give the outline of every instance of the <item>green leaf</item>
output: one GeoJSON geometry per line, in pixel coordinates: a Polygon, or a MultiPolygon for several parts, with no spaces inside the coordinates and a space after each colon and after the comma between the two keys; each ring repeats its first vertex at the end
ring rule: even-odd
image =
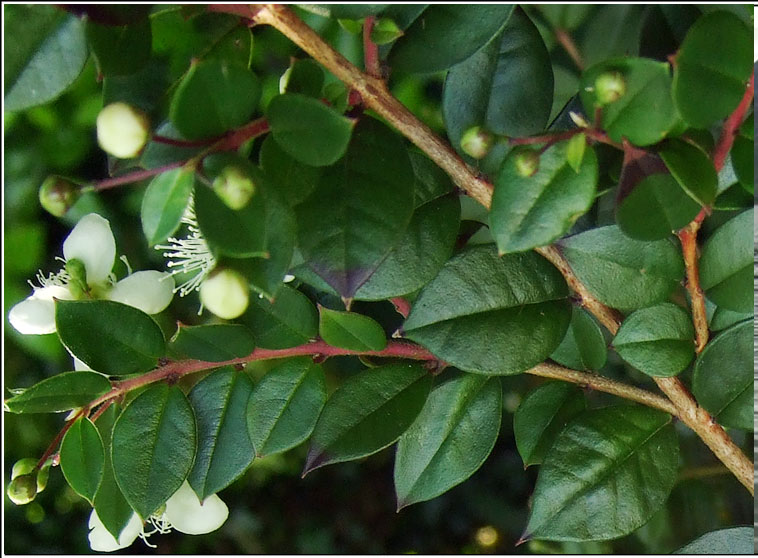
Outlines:
{"type": "Polygon", "coordinates": [[[512,150],[506,157],[496,180],[490,213],[490,229],[496,241],[500,253],[520,252],[548,244],[566,233],[577,219],[589,210],[594,201],[598,175],[597,159],[592,148],[586,153],[578,174],[567,161],[567,142],[562,142],[548,149],[539,156],[539,168],[535,174],[524,178],[519,170],[519,163],[522,153],[519,149],[512,150]]]}
{"type": "Polygon", "coordinates": [[[272,183],[281,191],[283,197],[290,205],[294,206],[302,202],[315,189],[322,172],[321,168],[305,165],[299,162],[282,149],[272,136],[267,136],[261,147],[259,163],[272,183]]]}
{"type": "Polygon", "coordinates": [[[255,348],[255,340],[249,329],[243,325],[237,324],[213,324],[194,326],[187,326],[181,323],[170,343],[170,349],[183,357],[210,362],[222,362],[247,356],[252,353],[255,348]]]}
{"type": "Polygon", "coordinates": [[[258,104],[261,92],[260,80],[246,66],[226,60],[212,59],[193,64],[177,88],[171,100],[169,116],[176,129],[185,137],[191,140],[216,136],[233,128],[241,126],[249,120],[258,104]]]}
{"type": "Polygon", "coordinates": [[[76,421],[66,433],[61,443],[60,452],[60,463],[61,469],[67,481],[73,490],[86,499],[92,504],[103,477],[104,455],[103,444],[98,430],[88,418],[82,417],[76,421]]]}
{"type": "Polygon", "coordinates": [[[72,354],[95,370],[107,374],[115,374],[122,375],[150,370],[157,364],[158,358],[164,355],[165,343],[161,329],[150,316],[135,308],[117,302],[102,300],[60,301],[56,301],[56,328],[62,342],[72,354]]]}
{"type": "Polygon", "coordinates": [[[665,141],[659,155],[673,176],[692,199],[704,206],[712,204],[716,196],[718,184],[718,179],[716,171],[712,162],[706,153],[697,145],[678,139],[671,139],[665,141]]]}
{"type": "Polygon", "coordinates": [[[5,43],[8,47],[4,54],[4,111],[18,111],[48,102],[56,98],[68,88],[80,74],[87,60],[88,53],[83,23],[79,19],[61,12],[56,6],[14,5],[5,8],[4,28],[7,32],[5,43]]]}
{"type": "Polygon", "coordinates": [[[395,71],[429,73],[445,70],[465,60],[489,42],[503,27],[513,12],[513,5],[432,5],[426,9],[394,44],[389,56],[389,64],[395,71]]]}
{"type": "Polygon", "coordinates": [[[183,483],[191,469],[195,458],[197,438],[195,420],[192,409],[186,397],[179,388],[161,384],[150,387],[140,394],[125,408],[114,425],[112,440],[112,459],[115,476],[118,485],[129,504],[143,519],[147,518],[165,503],[183,483]]]}
{"type": "Polygon", "coordinates": [[[753,46],[750,40],[750,28],[735,15],[724,11],[716,11],[701,16],[690,28],[677,54],[674,70],[673,95],[677,110],[689,125],[696,128],[706,128],[714,122],[727,116],[738,104],[744,95],[746,83],[750,76],[753,66],[752,58],[753,46]]]}
{"type": "Polygon", "coordinates": [[[328,399],[314,428],[303,474],[329,464],[352,460],[373,454],[391,445],[408,429],[423,407],[431,387],[431,377],[427,370],[417,364],[392,364],[365,370],[344,382],[328,399]]]}
{"type": "Polygon", "coordinates": [[[690,315],[681,307],[671,303],[664,303],[635,311],[624,320],[613,342],[614,348],[625,361],[646,374],[655,377],[668,377],[677,375],[689,365],[694,356],[694,329],[690,315]]]}
{"type": "Polygon", "coordinates": [[[623,536],[642,526],[665,502],[676,480],[678,467],[678,443],[670,415],[644,407],[617,406],[587,411],[577,417],[563,429],[543,461],[536,484],[530,517],[522,540],[535,539],[565,541],[609,540],[623,536]]]}
{"type": "Polygon", "coordinates": [[[690,198],[671,175],[663,174],[651,174],[639,182],[617,207],[616,218],[619,228],[630,238],[643,241],[654,241],[669,237],[672,233],[686,226],[700,212],[700,205],[690,198]]]}
{"type": "Polygon", "coordinates": [[[367,280],[402,237],[413,213],[414,179],[413,170],[402,139],[385,125],[371,118],[363,118],[357,126],[347,152],[340,162],[325,170],[315,191],[296,210],[297,215],[299,248],[307,264],[343,297],[351,299],[360,286],[367,280]]]}
{"type": "Polygon", "coordinates": [[[387,340],[382,326],[370,317],[355,313],[335,311],[319,305],[319,334],[326,343],[333,346],[356,351],[381,351],[387,346],[387,340]]]}
{"type": "Polygon", "coordinates": [[[753,321],[749,320],[735,325],[721,332],[708,343],[695,362],[692,389],[699,404],[713,415],[716,420],[724,426],[749,430],[753,430],[753,365],[752,361],[753,333],[753,321]]]}
{"type": "Polygon", "coordinates": [[[87,20],[85,26],[86,37],[99,71],[104,75],[122,75],[134,73],[146,64],[151,55],[152,37],[150,19],[145,19],[129,25],[117,26],[99,24],[91,20],[87,20]]]}
{"type": "Polygon", "coordinates": [[[442,107],[446,129],[452,145],[461,153],[460,145],[463,134],[473,126],[481,126],[486,130],[498,135],[517,136],[528,136],[542,131],[546,126],[553,100],[553,76],[549,54],[537,29],[521,8],[517,7],[498,36],[476,53],[450,70],[444,83],[442,107]]]}
{"type": "Polygon", "coordinates": [[[109,391],[111,387],[110,383],[106,377],[95,372],[80,371],[82,372],[65,372],[45,379],[5,401],[4,406],[7,411],[15,413],[41,413],[66,411],[86,405],[91,401],[109,391]]]}
{"type": "Polygon", "coordinates": [[[399,440],[394,464],[394,481],[398,509],[434,498],[469,478],[483,463],[493,448],[499,432],[502,412],[502,393],[499,379],[464,374],[456,378],[435,387],[430,394],[421,412],[413,424],[399,440]]]}
{"type": "Polygon", "coordinates": [[[512,254],[498,259],[494,246],[471,247],[450,259],[434,280],[421,291],[404,326],[407,337],[425,347],[444,361],[470,372],[507,375],[520,373],[548,357],[559,344],[570,322],[570,305],[566,299],[567,288],[563,277],[548,261],[534,253],[512,254]],[[455,293],[455,303],[451,303],[451,293],[455,293]]]}
{"type": "Polygon", "coordinates": [[[274,139],[284,151],[299,162],[313,166],[324,166],[333,164],[343,156],[350,140],[354,125],[353,121],[343,116],[317,99],[300,94],[288,93],[274,97],[269,103],[266,110],[266,116],[274,139]]]}
{"type": "Polygon", "coordinates": [[[701,285],[710,301],[726,309],[744,313],[753,312],[753,285],[752,281],[753,267],[752,240],[753,210],[748,210],[741,213],[717,229],[704,244],[700,261],[700,275],[701,285]]]}
{"type": "Polygon", "coordinates": [[[598,370],[604,366],[607,356],[606,343],[602,331],[592,316],[581,308],[573,307],[570,325],[561,343],[550,356],[550,358],[567,367],[579,370],[598,370]]]}
{"type": "Polygon", "coordinates": [[[526,467],[542,463],[546,454],[565,425],[587,407],[581,389],[568,383],[560,382],[548,382],[533,390],[522,400],[513,417],[513,428],[516,445],[526,467]]]}
{"type": "Polygon", "coordinates": [[[625,57],[608,60],[591,67],[581,75],[579,93],[587,115],[594,115],[596,107],[600,106],[596,98],[595,81],[601,74],[612,73],[620,73],[625,83],[625,93],[616,100],[602,107],[602,126],[613,140],[620,142],[623,137],[635,145],[642,146],[656,143],[663,139],[676,122],[677,114],[671,99],[671,78],[668,64],[648,59],[625,57]]]}
{"type": "Polygon", "coordinates": [[[298,445],[310,436],[326,401],[327,395],[323,370],[308,357],[288,359],[272,368],[255,387],[249,399],[247,410],[247,427],[257,455],[261,457],[286,451],[298,445]]]}
{"type": "Polygon", "coordinates": [[[197,426],[197,451],[194,463],[187,480],[201,501],[226,487],[239,477],[251,464],[255,456],[255,449],[248,434],[246,426],[247,403],[253,388],[253,383],[244,371],[237,371],[226,366],[207,376],[195,385],[189,395],[197,426]]]}
{"type": "Polygon", "coordinates": [[[250,308],[241,318],[248,327],[252,330],[257,346],[269,349],[281,349],[300,345],[317,336],[318,332],[318,314],[316,308],[304,294],[284,284],[278,292],[276,298],[273,303],[267,300],[252,296],[250,308]]]}
{"type": "Polygon", "coordinates": [[[732,527],[717,530],[706,533],[697,538],[683,547],[672,553],[675,554],[686,554],[690,555],[703,554],[723,555],[728,554],[753,554],[754,550],[754,529],[750,527],[732,527]]]}
{"type": "Polygon", "coordinates": [[[141,214],[142,228],[150,247],[164,241],[177,230],[180,225],[182,217],[187,207],[194,184],[194,169],[177,168],[160,174],[151,181],[146,190],[142,201],[141,214]]]}
{"type": "Polygon", "coordinates": [[[560,249],[580,281],[586,285],[590,292],[606,305],[623,310],[631,310],[655,304],[666,300],[684,276],[684,266],[678,248],[667,240],[648,242],[633,240],[624,235],[617,226],[609,226],[590,230],[559,241],[560,249]]]}

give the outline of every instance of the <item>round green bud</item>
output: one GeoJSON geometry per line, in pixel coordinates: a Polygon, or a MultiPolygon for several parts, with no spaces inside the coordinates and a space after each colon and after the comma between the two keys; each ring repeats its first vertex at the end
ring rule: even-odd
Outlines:
{"type": "Polygon", "coordinates": [[[142,111],[122,102],[116,102],[108,105],[101,110],[96,121],[98,143],[103,150],[112,155],[119,158],[131,158],[137,156],[147,142],[150,131],[150,124],[147,115],[142,111]]]}
{"type": "Polygon", "coordinates": [[[524,149],[515,155],[515,168],[517,173],[521,176],[526,178],[534,175],[538,170],[539,166],[540,156],[538,152],[532,149],[524,149]]]}
{"type": "Polygon", "coordinates": [[[36,474],[26,474],[15,477],[9,484],[7,490],[7,495],[12,502],[17,505],[23,505],[33,501],[37,493],[37,483],[36,474]]]}
{"type": "Polygon", "coordinates": [[[595,93],[597,101],[600,105],[605,105],[616,101],[626,93],[626,82],[623,75],[619,72],[615,71],[613,72],[604,72],[597,77],[594,84],[595,93]]]}
{"type": "Polygon", "coordinates": [[[494,142],[494,135],[480,126],[474,126],[464,132],[460,144],[463,151],[468,155],[475,159],[482,159],[488,154],[494,142]]]}
{"type": "Polygon", "coordinates": [[[56,217],[62,217],[76,202],[79,198],[81,193],[79,188],[71,182],[59,176],[53,175],[47,178],[42,184],[39,190],[39,200],[42,207],[51,214],[56,217]]]}
{"type": "Polygon", "coordinates": [[[249,287],[247,282],[241,274],[231,269],[218,269],[211,273],[202,283],[199,294],[201,302],[210,312],[223,319],[234,319],[243,314],[249,305],[249,287]]]}
{"type": "Polygon", "coordinates": [[[216,193],[227,206],[234,210],[239,210],[246,206],[256,191],[255,184],[251,176],[242,169],[236,166],[231,165],[224,168],[218,176],[213,180],[213,188],[216,193]]]}
{"type": "Polygon", "coordinates": [[[12,480],[22,475],[28,474],[35,470],[37,463],[37,459],[31,457],[27,458],[24,458],[16,462],[13,466],[11,474],[11,478],[12,480]]]}

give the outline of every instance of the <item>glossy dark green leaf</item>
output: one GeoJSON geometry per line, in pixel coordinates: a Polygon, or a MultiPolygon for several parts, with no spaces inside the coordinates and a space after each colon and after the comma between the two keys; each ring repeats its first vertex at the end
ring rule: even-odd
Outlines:
{"type": "Polygon", "coordinates": [[[288,359],[272,368],[255,387],[249,399],[247,411],[247,427],[258,456],[265,456],[286,451],[298,445],[310,436],[326,401],[327,395],[323,370],[308,357],[288,359]]]}
{"type": "Polygon", "coordinates": [[[239,324],[213,324],[194,326],[188,326],[181,324],[171,340],[170,349],[184,357],[210,362],[221,362],[247,356],[255,349],[255,341],[253,335],[247,327],[239,324]]]}
{"type": "Polygon", "coordinates": [[[430,394],[421,412],[413,424],[399,440],[395,457],[394,482],[398,509],[434,498],[469,478],[483,463],[493,448],[499,432],[502,413],[502,392],[499,379],[465,374],[435,387],[430,394]]]}
{"type": "Polygon", "coordinates": [[[641,371],[653,377],[666,377],[675,376],[686,368],[694,357],[694,329],[690,315],[681,307],[671,303],[664,303],[635,311],[624,320],[613,341],[614,348],[625,361],[641,371]]]}
{"type": "Polygon", "coordinates": [[[16,395],[4,401],[5,410],[16,413],[40,413],[65,411],[84,406],[91,401],[110,390],[111,385],[106,376],[93,372],[83,371],[79,372],[65,372],[45,379],[16,395]]]}
{"type": "Polygon", "coordinates": [[[618,227],[610,226],[587,231],[560,241],[560,248],[575,274],[600,301],[612,307],[626,311],[652,305],[666,300],[684,276],[684,268],[679,248],[667,240],[644,242],[631,239],[624,235],[618,227]]]}
{"type": "Polygon", "coordinates": [[[281,192],[283,198],[292,206],[299,204],[311,193],[316,186],[322,171],[319,167],[308,166],[299,162],[282,149],[272,136],[267,136],[262,145],[260,153],[260,165],[270,179],[272,184],[281,192]]]}
{"type": "Polygon", "coordinates": [[[687,193],[697,202],[702,205],[710,205],[715,198],[718,184],[718,178],[713,164],[709,157],[700,147],[680,139],[670,139],[665,142],[659,154],[673,176],[687,193]]]}
{"type": "Polygon", "coordinates": [[[351,298],[382,262],[403,235],[412,216],[414,203],[414,177],[413,170],[402,139],[385,125],[371,118],[363,118],[357,126],[346,155],[335,165],[326,169],[316,189],[296,210],[297,215],[299,248],[307,264],[343,297],[351,298]]]}
{"type": "Polygon", "coordinates": [[[86,62],[88,54],[83,21],[64,13],[54,6],[30,5],[10,5],[4,8],[4,29],[7,33],[4,43],[8,47],[4,52],[4,111],[18,111],[53,100],[66,90],[80,74],[86,62]]]}
{"type": "Polygon", "coordinates": [[[139,310],[121,303],[103,300],[83,300],[81,301],[56,301],[56,326],[59,337],[72,354],[95,370],[107,374],[116,374],[121,375],[146,371],[154,367],[159,357],[164,356],[165,342],[160,328],[150,316],[139,310]]]}
{"type": "Polygon", "coordinates": [[[548,244],[566,233],[577,219],[589,210],[594,201],[598,175],[597,159],[592,148],[585,154],[578,174],[567,161],[567,142],[561,142],[547,149],[539,158],[539,167],[535,174],[525,177],[519,172],[519,161],[523,153],[517,149],[510,152],[506,158],[496,179],[489,219],[491,231],[501,254],[524,251],[548,244]]]}
{"type": "Polygon", "coordinates": [[[214,372],[197,383],[189,394],[189,401],[194,411],[197,428],[197,451],[194,463],[187,480],[201,500],[220,491],[239,477],[251,464],[255,456],[255,450],[246,427],[247,404],[254,385],[245,372],[225,367],[214,372]]]}
{"type": "Polygon", "coordinates": [[[287,93],[273,98],[267,106],[266,115],[273,137],[284,151],[299,162],[313,166],[331,165],[341,158],[347,149],[354,126],[354,122],[338,113],[334,109],[323,104],[320,100],[300,94],[287,93]]]}
{"type": "Polygon", "coordinates": [[[178,131],[189,140],[212,137],[244,124],[249,120],[257,106],[261,91],[260,80],[246,66],[226,60],[213,59],[195,63],[179,84],[172,98],[169,115],[172,122],[178,131]]]}
{"type": "Polygon", "coordinates": [[[617,207],[616,220],[620,229],[631,238],[643,241],[652,241],[664,239],[685,226],[699,213],[701,206],[691,199],[671,175],[663,174],[651,174],[639,182],[617,207]]]}
{"type": "Polygon", "coordinates": [[[431,387],[431,377],[426,369],[417,364],[392,364],[365,370],[344,382],[328,399],[314,428],[303,474],[329,464],[357,459],[377,452],[392,444],[408,429],[423,407],[431,387]]]}
{"type": "Polygon", "coordinates": [[[319,306],[319,334],[326,343],[333,346],[358,351],[382,351],[386,346],[388,341],[381,325],[370,317],[352,312],[340,312],[319,306]]]}
{"type": "Polygon", "coordinates": [[[123,75],[135,72],[145,64],[151,55],[152,38],[151,25],[148,18],[128,25],[118,26],[102,25],[91,20],[87,21],[85,27],[87,40],[91,51],[95,59],[99,72],[105,75],[123,75]]]}
{"type": "Polygon", "coordinates": [[[522,401],[514,414],[513,425],[515,441],[525,467],[542,463],[546,454],[565,425],[578,414],[585,410],[586,404],[582,391],[578,387],[562,382],[548,382],[530,392],[522,401]]]}
{"type": "Polygon", "coordinates": [[[250,308],[240,319],[253,331],[257,346],[269,349],[280,349],[300,345],[317,336],[318,332],[318,314],[316,308],[304,294],[285,284],[278,292],[273,304],[264,298],[252,297],[250,308]]]}
{"type": "Polygon", "coordinates": [[[490,41],[503,27],[513,12],[513,5],[482,5],[432,5],[423,12],[406,31],[404,36],[395,42],[389,57],[389,65],[396,71],[427,73],[445,70],[465,60],[490,41]]]}
{"type": "Polygon", "coordinates": [[[701,286],[710,300],[716,304],[727,309],[743,313],[752,312],[753,304],[753,288],[752,277],[753,262],[752,245],[753,209],[741,213],[717,229],[704,244],[700,261],[700,274],[701,286]]]}
{"type": "Polygon", "coordinates": [[[625,83],[625,93],[616,100],[602,107],[602,127],[612,139],[620,142],[624,136],[633,144],[641,146],[653,144],[663,139],[676,122],[677,114],[671,99],[671,78],[668,64],[648,59],[624,57],[604,61],[591,67],[582,74],[579,93],[587,115],[594,115],[598,103],[595,90],[595,80],[603,73],[620,73],[625,83]]]}
{"type": "Polygon", "coordinates": [[[607,540],[624,536],[646,523],[665,502],[677,478],[678,464],[678,443],[670,416],[659,411],[641,407],[617,406],[587,411],[574,419],[562,430],[543,461],[535,489],[530,517],[522,539],[573,541],[607,540]]]}
{"type": "Polygon", "coordinates": [[[104,463],[104,448],[99,432],[92,422],[85,416],[76,421],[66,433],[61,443],[60,452],[60,467],[67,481],[73,490],[92,503],[102,480],[104,463]]]}
{"type": "Polygon", "coordinates": [[[697,358],[694,368],[692,389],[698,403],[713,415],[716,420],[724,426],[749,430],[753,430],[753,380],[752,363],[753,325],[752,320],[739,323],[721,332],[709,342],[697,358]]]}
{"type": "Polygon", "coordinates": [[[580,307],[573,307],[571,322],[565,336],[560,344],[550,356],[550,358],[567,367],[579,370],[598,370],[604,366],[607,356],[606,342],[599,326],[592,316],[580,307]]]}
{"type": "Polygon", "coordinates": [[[745,92],[745,87],[753,68],[752,47],[749,27],[735,15],[724,11],[716,11],[701,16],[689,30],[677,54],[674,70],[673,97],[678,111],[689,125],[696,128],[705,128],[714,122],[727,116],[739,103],[745,92]]]}
{"type": "Polygon", "coordinates": [[[161,506],[176,492],[189,474],[195,458],[197,439],[195,420],[192,409],[186,397],[178,387],[170,387],[164,383],[149,388],[136,397],[123,411],[114,425],[112,440],[112,460],[116,480],[127,501],[142,518],[146,519],[161,506]]]}
{"type": "Polygon", "coordinates": [[[183,215],[188,205],[194,184],[194,169],[177,168],[160,174],[151,181],[144,195],[141,208],[141,218],[143,231],[150,247],[162,242],[176,231],[180,224],[183,215]]]}
{"type": "Polygon", "coordinates": [[[522,136],[536,134],[545,128],[552,107],[553,87],[553,76],[549,54],[536,27],[521,8],[517,7],[498,36],[475,54],[451,69],[447,76],[443,91],[443,113],[446,129],[452,145],[459,151],[462,136],[470,127],[479,126],[497,135],[522,136]]]}
{"type": "Polygon", "coordinates": [[[534,253],[513,254],[498,258],[494,245],[469,248],[449,260],[437,276],[421,291],[404,326],[406,336],[424,346],[441,359],[464,370],[486,374],[510,375],[520,373],[548,357],[560,343],[569,324],[571,311],[564,279],[548,261],[534,253]],[[451,293],[455,293],[455,303],[451,303],[451,293]]]}
{"type": "Polygon", "coordinates": [[[721,529],[709,532],[702,535],[673,553],[674,554],[701,555],[701,554],[716,555],[738,554],[745,555],[754,554],[754,528],[745,526],[721,529]]]}

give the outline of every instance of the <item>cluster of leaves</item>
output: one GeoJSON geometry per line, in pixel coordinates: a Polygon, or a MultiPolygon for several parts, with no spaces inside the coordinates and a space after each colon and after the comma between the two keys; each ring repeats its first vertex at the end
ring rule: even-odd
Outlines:
{"type": "MultiPolygon", "coordinates": [[[[237,15],[210,12],[200,5],[173,11],[136,6],[71,8],[76,16],[50,6],[7,7],[6,29],[20,38],[6,54],[5,109],[15,111],[48,102],[70,87],[92,53],[102,84],[103,105],[123,101],[149,114],[156,134],[135,159],[109,161],[112,175],[155,170],[142,198],[140,216],[146,245],[157,246],[179,232],[190,199],[217,267],[236,270],[256,294],[237,323],[203,323],[167,331],[140,310],[110,301],[59,301],[56,308],[57,335],[69,352],[97,372],[63,372],[16,394],[4,403],[11,413],[77,411],[59,451],[61,470],[72,488],[92,504],[106,528],[116,537],[135,511],[144,519],[157,512],[186,479],[201,499],[228,487],[256,459],[310,443],[304,471],[368,456],[395,444],[394,482],[398,508],[435,498],[470,477],[488,457],[499,435],[503,411],[501,376],[518,375],[549,358],[569,368],[605,373],[625,362],[625,379],[683,376],[700,405],[725,427],[752,431],[750,232],[751,225],[753,116],[744,122],[722,169],[712,162],[722,121],[739,105],[752,71],[749,15],[684,6],[643,6],[332,5],[296,12],[317,29],[336,19],[348,32],[366,17],[383,23],[372,37],[397,76],[445,72],[441,108],[447,138],[463,159],[494,184],[490,212],[458,194],[443,171],[349,94],[351,90],[307,56],[293,62],[283,77],[253,72],[254,34],[237,15]],[[686,268],[673,234],[703,213],[707,213],[699,270],[714,337],[699,354],[683,283],[686,268]],[[595,298],[626,316],[616,336],[608,339],[589,312],[573,304],[563,274],[533,249],[553,243],[595,298]],[[331,390],[311,345],[361,355],[365,368],[331,390]],[[211,187],[230,165],[244,171],[255,188],[238,206],[211,187]],[[445,371],[410,362],[389,347],[414,347],[388,338],[393,332],[429,351],[445,371]],[[257,353],[284,358],[256,382],[236,365],[257,353]],[[136,387],[92,422],[92,404],[133,380],[136,387]],[[412,305],[409,314],[388,318],[375,308],[399,296],[412,305]],[[584,59],[570,60],[555,37],[574,33],[584,59]],[[464,139],[473,127],[487,138],[486,152],[473,156],[464,139]],[[155,368],[166,383],[138,382],[155,368]],[[214,369],[200,379],[180,375],[214,369]],[[396,359],[378,362],[376,352],[396,359]]],[[[671,415],[629,403],[600,407],[578,387],[549,381],[528,392],[513,416],[515,441],[525,466],[541,465],[523,540],[590,541],[620,538],[642,527],[664,505],[684,464],[671,415]]],[[[726,551],[750,538],[742,529],[693,542],[726,551]]],[[[354,59],[359,36],[346,34],[345,55],[354,59]]]]}

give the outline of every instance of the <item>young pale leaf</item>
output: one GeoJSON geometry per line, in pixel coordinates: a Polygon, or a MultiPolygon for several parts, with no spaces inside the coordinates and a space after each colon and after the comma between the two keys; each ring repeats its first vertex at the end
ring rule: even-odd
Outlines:
{"type": "Polygon", "coordinates": [[[578,387],[562,382],[548,382],[530,392],[522,401],[514,414],[513,425],[515,441],[525,467],[542,463],[546,454],[565,425],[578,414],[585,410],[586,404],[582,391],[578,387]]]}
{"type": "Polygon", "coordinates": [[[247,356],[255,349],[255,341],[249,329],[243,325],[237,324],[212,324],[196,326],[188,326],[181,324],[171,341],[169,347],[171,351],[184,357],[211,362],[222,362],[247,356]]]}
{"type": "Polygon", "coordinates": [[[561,343],[550,356],[550,358],[567,367],[579,370],[599,370],[605,364],[607,356],[606,343],[602,331],[592,316],[581,308],[573,307],[570,325],[561,343]]]}
{"type": "Polygon", "coordinates": [[[506,158],[496,179],[490,214],[490,228],[496,241],[500,253],[520,252],[548,244],[568,231],[576,219],[588,211],[594,201],[598,176],[597,158],[592,148],[585,154],[578,174],[567,161],[567,142],[562,142],[551,147],[539,156],[539,166],[536,173],[525,177],[518,167],[522,151],[518,149],[511,151],[506,158]]]}
{"type": "Polygon", "coordinates": [[[284,151],[299,162],[313,166],[324,166],[333,164],[343,156],[348,146],[354,126],[354,122],[338,113],[334,109],[323,104],[320,100],[300,94],[288,93],[273,98],[267,106],[266,116],[274,139],[284,151]]]}
{"type": "Polygon", "coordinates": [[[168,171],[157,176],[151,181],[146,190],[142,201],[141,214],[142,228],[150,246],[163,242],[169,236],[175,232],[179,226],[193,190],[194,182],[194,169],[179,168],[168,171]]]}
{"type": "Polygon", "coordinates": [[[670,415],[644,407],[618,406],[587,411],[575,418],[561,432],[542,463],[534,493],[531,514],[522,540],[537,539],[563,541],[609,540],[623,536],[642,526],[665,502],[676,480],[678,465],[678,444],[670,415]]]}
{"type": "Polygon", "coordinates": [[[706,128],[714,122],[727,116],[739,103],[745,92],[745,86],[753,67],[753,47],[750,41],[750,28],[735,15],[725,11],[717,11],[701,16],[689,30],[677,54],[674,70],[673,95],[677,110],[689,125],[696,128],[706,128]]]}
{"type": "Polygon", "coordinates": [[[559,241],[560,248],[575,274],[600,301],[612,307],[626,311],[652,305],[667,299],[684,275],[684,268],[679,251],[675,245],[667,240],[645,242],[629,239],[618,227],[610,226],[590,230],[559,241]]]}
{"type": "Polygon", "coordinates": [[[465,60],[489,42],[503,27],[513,12],[513,5],[476,4],[474,5],[433,5],[426,9],[394,44],[389,57],[389,64],[394,70],[413,73],[429,73],[445,70],[465,60]]]}
{"type": "Polygon", "coordinates": [[[247,409],[247,426],[249,434],[259,457],[283,452],[297,446],[311,435],[327,398],[324,371],[308,357],[288,359],[271,369],[255,387],[250,396],[247,409]]]}
{"type": "Polygon", "coordinates": [[[299,162],[282,149],[272,136],[267,136],[262,145],[259,156],[259,164],[276,188],[282,192],[284,198],[290,205],[294,206],[302,202],[315,189],[322,172],[320,167],[309,166],[299,162]]]}
{"type": "Polygon", "coordinates": [[[170,387],[165,384],[159,384],[145,390],[128,405],[117,419],[113,429],[111,455],[115,477],[119,487],[129,504],[144,520],[166,502],[182,484],[191,470],[195,456],[197,444],[196,426],[193,411],[186,397],[178,387],[170,387]]]}
{"type": "Polygon", "coordinates": [[[430,393],[425,405],[415,421],[398,442],[394,468],[394,480],[398,510],[412,504],[432,499],[469,478],[483,463],[493,448],[499,432],[502,413],[502,392],[499,379],[465,374],[438,386],[430,393]]]}
{"type": "Polygon", "coordinates": [[[110,390],[111,385],[106,376],[93,372],[83,371],[79,372],[66,372],[47,378],[5,401],[4,406],[7,411],[15,413],[42,413],[67,411],[84,405],[110,390]]]}
{"type": "Polygon", "coordinates": [[[325,465],[352,460],[371,455],[392,444],[408,429],[423,407],[431,387],[431,377],[426,369],[417,364],[392,364],[365,370],[346,381],[328,399],[314,428],[303,474],[325,465]]]}
{"type": "Polygon", "coordinates": [[[257,346],[269,349],[280,349],[300,345],[315,337],[318,333],[318,314],[316,308],[304,294],[284,284],[280,289],[274,302],[252,296],[252,302],[251,306],[241,319],[253,332],[257,346]]]}
{"type": "Polygon", "coordinates": [[[85,416],[76,421],[66,433],[61,443],[60,452],[60,463],[61,469],[67,481],[73,490],[86,499],[92,504],[102,480],[104,463],[104,448],[99,432],[92,422],[85,416]]]}
{"type": "Polygon", "coordinates": [[[197,427],[197,451],[195,460],[187,480],[201,501],[226,487],[241,475],[251,464],[255,456],[255,450],[248,434],[246,423],[247,403],[253,388],[253,383],[245,373],[227,367],[218,370],[207,376],[195,385],[189,395],[189,401],[194,411],[197,427]]]}
{"type": "Polygon", "coordinates": [[[718,334],[704,349],[695,362],[692,389],[698,403],[712,414],[716,420],[724,426],[749,430],[753,430],[753,366],[752,361],[753,325],[752,320],[739,323],[718,334]]]}
{"type": "Polygon", "coordinates": [[[694,330],[691,317],[683,308],[671,303],[664,303],[635,311],[624,320],[613,342],[614,348],[625,361],[646,374],[655,377],[668,377],[677,375],[687,367],[694,356],[694,330]]]}
{"type": "Polygon", "coordinates": [[[71,353],[93,369],[106,374],[116,374],[121,375],[146,371],[156,366],[159,357],[163,356],[165,351],[165,341],[160,328],[150,316],[135,308],[114,301],[98,300],[66,301],[56,301],[56,329],[61,340],[71,353]]]}
{"type": "Polygon", "coordinates": [[[150,19],[146,19],[127,25],[102,25],[91,20],[87,20],[85,26],[86,37],[99,71],[102,75],[124,75],[134,73],[146,64],[151,55],[152,37],[150,19]],[[126,51],[129,55],[125,56],[126,51]]]}
{"type": "Polygon", "coordinates": [[[733,218],[715,231],[704,244],[700,261],[700,274],[701,286],[710,300],[719,306],[736,312],[747,313],[753,311],[753,285],[752,281],[753,265],[752,242],[753,210],[747,210],[733,218]]]}
{"type": "Polygon", "coordinates": [[[570,320],[571,309],[567,299],[567,288],[563,277],[547,260],[534,253],[511,254],[499,259],[493,245],[473,247],[460,253],[447,262],[436,278],[424,288],[416,300],[404,328],[407,337],[419,343],[450,364],[471,372],[502,375],[517,374],[542,361],[554,351],[564,336],[570,320]],[[455,303],[451,304],[450,293],[455,293],[455,303]]]}
{"type": "Polygon", "coordinates": [[[704,206],[712,204],[716,196],[718,185],[718,177],[713,163],[705,152],[696,145],[680,139],[670,139],[665,141],[659,155],[673,176],[689,196],[699,204],[704,206]]]}
{"type": "Polygon", "coordinates": [[[746,555],[754,553],[754,528],[748,527],[732,527],[708,532],[672,553],[675,554],[698,555],[706,554],[711,555],[726,555],[737,554],[746,555]]]}
{"type": "Polygon", "coordinates": [[[380,324],[371,318],[357,313],[335,311],[319,305],[319,333],[322,339],[330,345],[356,351],[381,351],[387,346],[387,340],[384,331],[380,324]]]}

